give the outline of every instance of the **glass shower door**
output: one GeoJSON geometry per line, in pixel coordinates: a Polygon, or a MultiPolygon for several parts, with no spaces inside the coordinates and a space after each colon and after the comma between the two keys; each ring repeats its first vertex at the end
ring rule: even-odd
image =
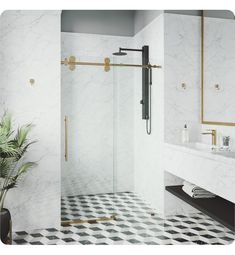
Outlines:
{"type": "MultiPolygon", "coordinates": [[[[114,192],[114,159],[113,140],[114,134],[113,91],[113,69],[106,73],[103,66],[77,65],[72,72],[67,66],[62,66],[62,121],[62,139],[62,150],[66,154],[62,159],[62,182],[61,218],[63,223],[74,223],[93,222],[103,220],[112,219],[113,214],[112,195],[114,192]]],[[[97,57],[84,55],[80,55],[78,51],[79,61],[85,61],[89,63],[97,63],[104,61],[103,57],[97,57]]],[[[69,56],[69,52],[64,48],[62,59],[69,56]]]]}

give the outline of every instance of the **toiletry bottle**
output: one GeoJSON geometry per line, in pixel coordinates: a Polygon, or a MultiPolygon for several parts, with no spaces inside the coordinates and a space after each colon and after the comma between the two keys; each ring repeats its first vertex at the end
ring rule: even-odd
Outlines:
{"type": "Polygon", "coordinates": [[[229,150],[230,146],[230,136],[223,136],[222,139],[223,145],[222,149],[223,147],[223,150],[229,150]]]}
{"type": "Polygon", "coordinates": [[[186,124],[185,124],[183,129],[182,132],[182,143],[188,143],[189,141],[189,132],[186,124]]]}

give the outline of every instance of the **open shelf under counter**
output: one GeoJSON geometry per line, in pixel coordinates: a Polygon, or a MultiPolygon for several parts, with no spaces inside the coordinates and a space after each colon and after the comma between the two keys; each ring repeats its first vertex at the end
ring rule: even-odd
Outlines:
{"type": "Polygon", "coordinates": [[[166,190],[190,205],[214,219],[228,228],[233,231],[235,230],[234,222],[235,216],[235,204],[229,201],[218,196],[214,198],[198,198],[196,199],[191,197],[182,190],[182,185],[179,185],[175,186],[166,186],[165,188],[166,190]]]}

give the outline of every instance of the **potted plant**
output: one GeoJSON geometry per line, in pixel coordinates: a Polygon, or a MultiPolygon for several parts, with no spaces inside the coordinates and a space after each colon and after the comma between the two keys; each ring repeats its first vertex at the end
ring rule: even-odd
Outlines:
{"type": "Polygon", "coordinates": [[[16,133],[13,129],[11,115],[6,112],[2,117],[0,121],[0,220],[1,240],[3,243],[7,243],[7,237],[10,230],[11,215],[8,209],[4,208],[4,202],[8,191],[16,186],[21,176],[25,173],[30,169],[36,165],[34,162],[25,162],[24,156],[28,149],[35,141],[28,141],[27,137],[33,125],[25,125],[19,128],[16,133]]]}

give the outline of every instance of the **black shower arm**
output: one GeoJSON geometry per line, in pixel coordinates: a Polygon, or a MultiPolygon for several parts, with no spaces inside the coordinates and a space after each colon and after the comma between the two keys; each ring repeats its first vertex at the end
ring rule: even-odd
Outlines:
{"type": "Polygon", "coordinates": [[[124,48],[119,48],[120,51],[136,51],[143,52],[143,50],[142,49],[138,49],[124,48]]]}

